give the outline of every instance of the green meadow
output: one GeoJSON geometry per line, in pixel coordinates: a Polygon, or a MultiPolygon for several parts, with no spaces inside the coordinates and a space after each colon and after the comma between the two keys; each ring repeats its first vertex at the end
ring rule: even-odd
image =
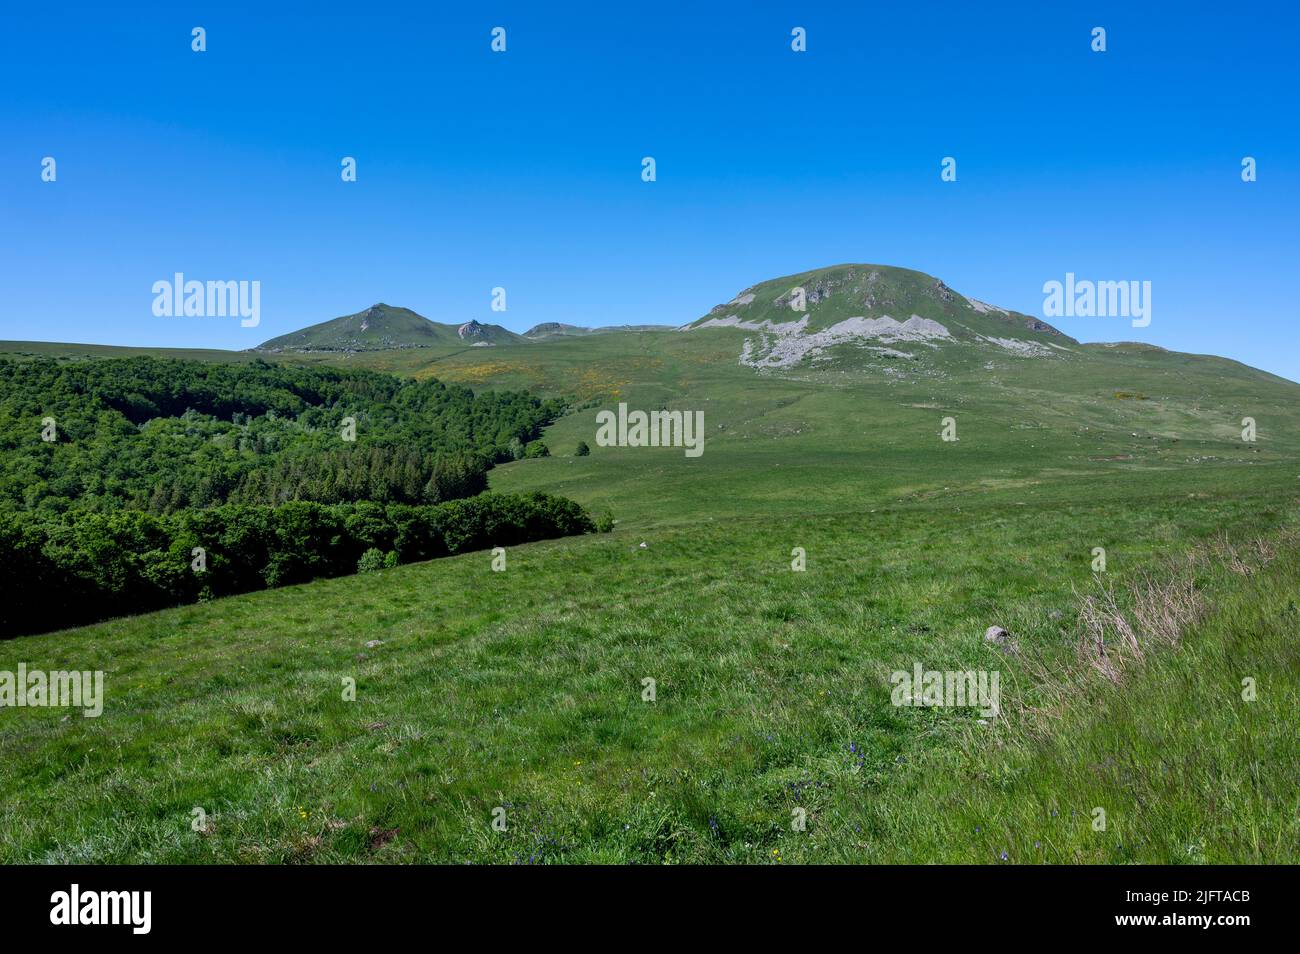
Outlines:
{"type": "Polygon", "coordinates": [[[99,719],[56,708],[0,711],[0,862],[973,863],[1248,863],[1297,861],[1297,747],[1300,449],[1299,386],[1229,361],[1144,347],[1069,344],[1062,357],[1035,359],[952,346],[911,364],[846,348],[778,374],[739,365],[741,330],[616,333],[480,348],[283,356],[567,398],[571,409],[544,433],[552,456],[500,465],[489,473],[492,490],[558,493],[616,521],[613,532],[511,547],[499,573],[487,551],[251,594],[0,643],[0,668],[104,670],[107,702],[99,719]],[[698,459],[672,447],[599,447],[594,415],[623,402],[633,408],[703,411],[707,442],[698,459]],[[989,720],[974,708],[894,706],[891,673],[923,669],[998,671],[1001,712],[989,720]],[[1139,641],[1110,678],[1088,663],[1086,602],[1110,594],[1139,641]],[[1141,585],[1183,581],[1188,613],[1171,640],[1145,632],[1141,585]],[[993,624],[1014,635],[1015,652],[984,642],[993,624]],[[940,440],[943,418],[953,418],[958,441],[940,440]],[[1242,440],[1244,417],[1256,420],[1258,440],[1242,440]]]}

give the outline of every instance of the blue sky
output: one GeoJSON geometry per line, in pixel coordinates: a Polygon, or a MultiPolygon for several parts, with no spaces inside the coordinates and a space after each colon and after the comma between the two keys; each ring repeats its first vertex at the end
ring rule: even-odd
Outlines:
{"type": "Polygon", "coordinates": [[[891,5],[778,3],[609,5],[419,4],[406,11],[322,1],[268,13],[268,5],[10,6],[0,40],[0,277],[5,289],[0,338],[241,349],[281,333],[386,300],[440,321],[493,320],[519,331],[544,320],[589,324],[688,322],[754,282],[838,262],[871,262],[918,268],[983,301],[1040,315],[1043,282],[1064,277],[1152,281],[1152,324],[1139,330],[1120,318],[1063,319],[1055,323],[1081,340],[1145,340],[1173,349],[1221,354],[1300,380],[1298,313],[1300,16],[1288,5],[1069,3],[891,5]],[[261,281],[261,326],[243,329],[235,319],[154,317],[152,285],[180,270],[189,278],[261,281]],[[341,157],[357,158],[358,182],[340,181],[341,157]],[[490,51],[491,27],[507,28],[507,53],[490,51]],[[1241,157],[1257,158],[1258,182],[1241,182],[1241,157]],[[509,311],[490,311],[492,287],[507,288],[509,311]],[[807,28],[807,53],[790,51],[792,27],[807,28]],[[641,157],[656,157],[658,181],[641,182],[641,157]],[[207,29],[207,53],[191,52],[191,27],[207,29]],[[1108,52],[1090,51],[1092,27],[1106,27],[1108,52]],[[957,158],[958,181],[940,181],[942,157],[957,158]],[[57,182],[40,181],[42,157],[57,158],[57,182]]]}

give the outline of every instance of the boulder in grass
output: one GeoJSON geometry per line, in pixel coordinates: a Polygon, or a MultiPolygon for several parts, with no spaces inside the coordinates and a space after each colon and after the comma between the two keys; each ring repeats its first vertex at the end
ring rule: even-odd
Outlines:
{"type": "Polygon", "coordinates": [[[985,644],[990,644],[1000,649],[1005,653],[1014,654],[1019,652],[1018,643],[1012,634],[1004,628],[993,624],[986,631],[984,635],[985,644]]]}

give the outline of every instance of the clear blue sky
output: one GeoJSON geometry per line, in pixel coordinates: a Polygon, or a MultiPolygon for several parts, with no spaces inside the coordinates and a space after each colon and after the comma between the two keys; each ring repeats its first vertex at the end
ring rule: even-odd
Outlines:
{"type": "Polygon", "coordinates": [[[412,4],[410,8],[323,1],[269,14],[265,4],[7,5],[0,37],[0,276],[4,289],[0,338],[235,349],[385,300],[441,321],[494,320],[520,331],[536,323],[684,323],[757,281],[841,261],[895,264],[934,273],[963,294],[1038,315],[1044,282],[1072,271],[1082,278],[1151,280],[1153,321],[1143,330],[1120,318],[1064,319],[1057,324],[1081,340],[1144,340],[1181,350],[1223,354],[1299,380],[1300,16],[1291,4],[1154,3],[698,4],[412,4]],[[233,319],[154,317],[151,285],[180,271],[193,278],[262,282],[262,325],[245,330],[233,319]],[[358,182],[340,182],[341,157],[357,157],[358,182]],[[509,312],[489,311],[492,287],[507,288],[509,312]],[[1091,27],[1107,28],[1107,53],[1089,50],[1091,27]],[[942,157],[958,159],[958,182],[940,182],[942,157]],[[790,51],[791,27],[807,28],[808,52],[790,51]],[[507,28],[508,52],[492,54],[489,31],[507,28]],[[1240,160],[1256,156],[1259,181],[1241,182],[1240,160]],[[56,157],[58,182],[40,182],[40,160],[56,157]],[[206,27],[208,52],[191,52],[191,27],[206,27]],[[642,156],[657,158],[658,182],[641,182],[642,156]]]}

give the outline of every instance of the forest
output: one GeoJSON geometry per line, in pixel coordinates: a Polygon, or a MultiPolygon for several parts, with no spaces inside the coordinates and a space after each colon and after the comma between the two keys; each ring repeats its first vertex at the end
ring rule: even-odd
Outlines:
{"type": "Polygon", "coordinates": [[[495,462],[546,453],[537,440],[539,429],[558,415],[564,405],[516,391],[476,393],[434,380],[416,381],[368,371],[297,367],[267,363],[222,364],[143,357],[74,363],[43,359],[22,362],[0,361],[0,510],[41,512],[140,510],[156,514],[234,503],[275,505],[293,500],[427,504],[470,496],[486,488],[486,472],[495,462]]]}
{"type": "Polygon", "coordinates": [[[511,496],[486,493],[488,469],[496,462],[549,453],[537,435],[565,406],[517,391],[479,393],[433,380],[415,381],[368,371],[294,367],[263,362],[220,364],[141,357],[72,363],[0,361],[0,550],[6,554],[7,571],[0,585],[0,637],[37,632],[237,593],[596,529],[588,514],[571,501],[542,494],[511,496]]]}

